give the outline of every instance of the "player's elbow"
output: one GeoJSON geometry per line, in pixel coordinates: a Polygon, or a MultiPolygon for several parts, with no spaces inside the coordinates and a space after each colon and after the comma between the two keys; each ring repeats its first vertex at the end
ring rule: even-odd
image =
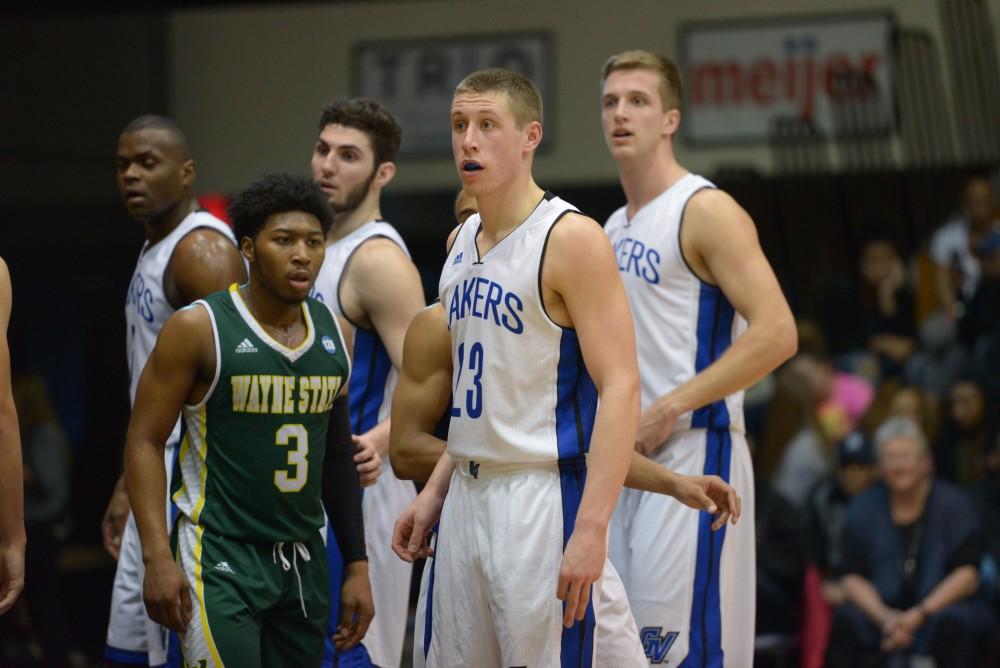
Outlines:
{"type": "Polygon", "coordinates": [[[417,480],[419,475],[419,468],[416,461],[417,459],[414,449],[407,447],[403,438],[397,436],[397,432],[394,428],[390,433],[389,458],[393,473],[400,479],[405,480],[417,480]]]}
{"type": "Polygon", "coordinates": [[[775,367],[794,356],[798,349],[798,334],[796,324],[792,315],[789,311],[778,319],[774,340],[776,361],[775,367]]]}

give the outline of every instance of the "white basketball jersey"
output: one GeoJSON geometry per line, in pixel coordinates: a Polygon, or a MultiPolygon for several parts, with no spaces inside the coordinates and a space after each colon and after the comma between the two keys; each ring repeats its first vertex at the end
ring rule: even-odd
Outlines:
{"type": "Polygon", "coordinates": [[[588,450],[598,395],[584,365],[575,330],[560,327],[548,317],[542,302],[540,272],[548,237],[555,222],[576,208],[548,192],[522,224],[481,257],[476,242],[482,219],[476,213],[461,226],[443,267],[439,288],[441,301],[448,316],[453,353],[453,401],[448,441],[448,451],[455,458],[498,463],[548,462],[583,455],[588,450]]]}
{"type": "MultiPolygon", "coordinates": [[[[681,250],[680,233],[684,211],[689,198],[701,189],[716,187],[702,176],[687,174],[642,208],[628,221],[625,206],[614,212],[604,227],[613,245],[635,323],[643,408],[684,383],[718,359],[746,328],[746,322],[734,309],[719,287],[703,282],[692,272],[681,250]]],[[[733,428],[741,432],[744,427],[742,404],[744,393],[740,391],[722,400],[680,416],[674,429],[697,428],[733,428]]]]}
{"type": "MultiPolygon", "coordinates": [[[[349,397],[352,434],[363,434],[385,419],[389,417],[392,397],[398,374],[377,331],[360,327],[354,323],[353,367],[349,388],[349,397]]],[[[403,238],[391,224],[377,219],[366,223],[345,237],[327,245],[325,258],[310,296],[327,304],[335,313],[348,319],[344,313],[339,300],[339,289],[346,269],[352,256],[363,243],[375,237],[388,238],[399,246],[409,258],[409,252],[403,238]]]]}
{"type": "Polygon", "coordinates": [[[140,375],[156,342],[157,337],[165,322],[176,310],[166,297],[163,284],[163,278],[177,244],[188,234],[197,228],[211,228],[220,232],[235,244],[236,240],[230,228],[226,223],[204,210],[198,210],[188,215],[178,226],[165,237],[151,247],[147,240],[141,251],[128,290],[125,308],[127,330],[126,347],[128,358],[130,385],[130,401],[134,402],[136,389],[140,375]]]}

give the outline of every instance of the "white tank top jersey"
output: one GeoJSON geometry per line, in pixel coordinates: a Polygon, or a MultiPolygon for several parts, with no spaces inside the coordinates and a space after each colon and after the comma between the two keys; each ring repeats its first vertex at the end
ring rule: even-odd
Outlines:
{"type": "MultiPolygon", "coordinates": [[[[713,363],[746,330],[746,322],[734,309],[719,287],[702,282],[690,268],[681,250],[680,233],[684,211],[690,197],[704,188],[715,188],[714,184],[699,175],[686,174],[628,220],[624,206],[609,216],[605,229],[613,245],[635,323],[643,408],[687,381],[713,363]]],[[[675,429],[696,428],[730,428],[744,431],[743,395],[741,391],[719,401],[683,415],[678,419],[675,429]]]]}
{"type": "Polygon", "coordinates": [[[177,310],[166,297],[163,284],[163,278],[177,244],[188,234],[197,228],[210,228],[218,231],[236,244],[234,235],[228,224],[204,210],[197,210],[186,216],[176,228],[154,245],[150,246],[148,241],[143,245],[128,290],[125,307],[127,331],[126,345],[130,382],[130,402],[134,402],[139,377],[152,351],[159,333],[168,318],[177,310]]]}
{"type": "Polygon", "coordinates": [[[541,268],[550,232],[562,216],[578,209],[548,192],[525,221],[481,257],[476,244],[482,218],[476,213],[461,226],[443,267],[439,287],[440,299],[447,315],[453,354],[453,399],[447,449],[454,458],[508,464],[550,462],[578,457],[588,452],[597,402],[597,391],[584,365],[576,333],[553,322],[545,311],[541,294],[541,268]]]}
{"type": "MultiPolygon", "coordinates": [[[[388,417],[391,409],[391,400],[398,374],[378,333],[373,329],[365,329],[352,322],[355,330],[353,353],[353,368],[349,386],[350,421],[352,433],[363,434],[388,417]]],[[[327,304],[335,313],[348,319],[344,313],[339,300],[340,284],[352,256],[362,244],[373,238],[386,238],[397,244],[409,258],[409,251],[399,232],[389,223],[379,220],[371,220],[345,237],[327,245],[324,261],[316,280],[310,296],[327,304]]]]}

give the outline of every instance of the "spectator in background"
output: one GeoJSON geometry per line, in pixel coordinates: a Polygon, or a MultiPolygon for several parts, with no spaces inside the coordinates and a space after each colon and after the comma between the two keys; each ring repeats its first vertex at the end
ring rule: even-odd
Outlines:
{"type": "Polygon", "coordinates": [[[964,189],[961,213],[944,224],[933,236],[930,243],[930,255],[936,266],[936,283],[939,299],[946,312],[954,318],[960,315],[960,302],[963,298],[967,300],[972,298],[980,281],[981,270],[980,263],[973,251],[991,231],[1000,231],[1000,221],[997,217],[997,208],[991,183],[984,175],[968,179],[964,189]]]}
{"type": "Polygon", "coordinates": [[[906,417],[918,425],[929,442],[937,435],[937,414],[929,399],[920,387],[913,385],[906,385],[898,389],[893,396],[889,404],[887,417],[906,417]]]}
{"type": "Polygon", "coordinates": [[[868,439],[862,431],[851,431],[837,446],[837,472],[820,481],[810,492],[803,517],[802,532],[806,557],[809,563],[817,566],[823,578],[822,591],[823,599],[828,605],[835,606],[845,602],[846,594],[839,579],[839,574],[843,566],[844,548],[843,544],[848,504],[853,497],[869,488],[878,478],[873,449],[868,439]]]}
{"type": "Polygon", "coordinates": [[[875,659],[904,659],[907,655],[931,654],[939,668],[975,666],[981,643],[996,624],[991,609],[970,599],[978,584],[983,535],[970,500],[958,487],[934,478],[926,440],[917,425],[904,418],[891,418],[876,431],[875,442],[883,482],[854,498],[848,507],[842,584],[848,601],[836,611],[827,654],[828,668],[857,667],[875,659]]]}
{"type": "Polygon", "coordinates": [[[25,499],[24,512],[29,548],[26,553],[26,585],[25,596],[31,616],[33,635],[45,654],[44,665],[55,668],[67,665],[67,627],[62,611],[57,563],[59,544],[56,533],[59,524],[66,516],[70,494],[70,456],[66,438],[50,402],[45,382],[38,376],[20,376],[13,382],[13,393],[20,421],[23,458],[25,499]]]}
{"type": "Polygon", "coordinates": [[[832,442],[840,441],[849,431],[855,428],[874,400],[875,392],[871,384],[863,378],[857,375],[836,370],[830,358],[820,349],[810,349],[802,346],[798,355],[788,364],[790,371],[804,378],[817,405],[816,410],[820,425],[827,439],[832,442]]]}
{"type": "Polygon", "coordinates": [[[876,383],[882,378],[900,376],[906,362],[917,347],[914,294],[906,282],[906,273],[903,261],[891,242],[885,238],[877,237],[865,242],[860,256],[858,280],[838,282],[832,286],[826,304],[826,319],[824,326],[831,352],[841,367],[861,375],[876,383]]]}
{"type": "Polygon", "coordinates": [[[974,249],[974,253],[980,264],[981,272],[980,280],[974,293],[968,301],[963,316],[959,321],[959,339],[976,360],[982,356],[982,348],[985,344],[985,337],[1000,328],[1000,230],[991,230],[974,249]]]}
{"type": "Polygon", "coordinates": [[[756,568],[756,632],[758,636],[770,634],[795,634],[799,625],[805,561],[800,532],[799,514],[795,507],[764,480],[758,480],[755,485],[755,524],[757,553],[756,568]]]}
{"type": "Polygon", "coordinates": [[[985,458],[985,474],[973,488],[972,493],[985,534],[987,558],[983,563],[981,589],[985,592],[987,601],[992,601],[996,609],[1000,607],[1000,544],[1000,431],[995,431],[991,439],[985,458]]]}
{"type": "Polygon", "coordinates": [[[963,486],[974,484],[983,475],[987,432],[987,401],[981,382],[975,376],[966,376],[956,381],[950,389],[946,415],[934,449],[934,459],[937,473],[943,478],[963,486]]]}
{"type": "Polygon", "coordinates": [[[832,459],[829,446],[817,419],[818,399],[806,377],[788,363],[776,373],[775,391],[765,418],[758,461],[754,463],[758,478],[771,484],[775,490],[796,507],[801,507],[810,488],[832,470],[832,459]]]}

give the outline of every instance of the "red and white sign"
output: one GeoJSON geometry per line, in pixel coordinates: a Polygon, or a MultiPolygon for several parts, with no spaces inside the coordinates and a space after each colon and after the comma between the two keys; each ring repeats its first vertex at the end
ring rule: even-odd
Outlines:
{"type": "Polygon", "coordinates": [[[871,131],[891,131],[895,122],[891,51],[893,24],[890,14],[866,14],[808,19],[694,24],[683,29],[681,35],[685,101],[682,133],[696,143],[766,139],[777,122],[792,120],[810,121],[823,134],[832,135],[838,133],[838,111],[849,105],[863,104],[871,131]]]}

